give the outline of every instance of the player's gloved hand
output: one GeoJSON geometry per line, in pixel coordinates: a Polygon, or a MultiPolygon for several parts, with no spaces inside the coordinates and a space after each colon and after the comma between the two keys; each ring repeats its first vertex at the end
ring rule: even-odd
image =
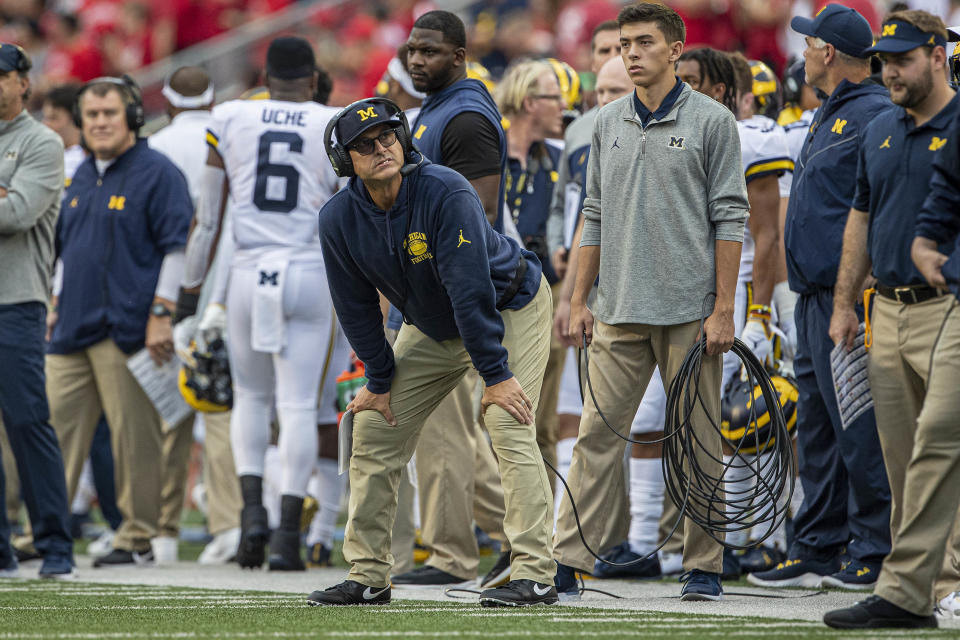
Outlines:
{"type": "Polygon", "coordinates": [[[754,354],[760,362],[768,366],[772,364],[773,356],[773,349],[771,323],[772,311],[769,306],[756,304],[749,307],[747,321],[740,335],[741,340],[754,354]]]}
{"type": "Polygon", "coordinates": [[[797,329],[795,321],[795,308],[798,295],[790,290],[788,284],[785,280],[774,287],[772,305],[775,310],[777,318],[776,324],[780,329],[786,338],[781,343],[782,359],[788,361],[792,360],[795,356],[797,348],[797,329]]]}
{"type": "Polygon", "coordinates": [[[179,360],[188,367],[194,368],[198,365],[193,355],[194,349],[193,341],[198,332],[197,327],[200,320],[194,315],[184,318],[173,326],[173,339],[175,352],[179,360]]]}
{"type": "Polygon", "coordinates": [[[207,305],[197,327],[197,333],[201,333],[211,330],[218,330],[221,336],[225,336],[226,332],[226,317],[225,308],[222,304],[215,303],[207,305]]]}

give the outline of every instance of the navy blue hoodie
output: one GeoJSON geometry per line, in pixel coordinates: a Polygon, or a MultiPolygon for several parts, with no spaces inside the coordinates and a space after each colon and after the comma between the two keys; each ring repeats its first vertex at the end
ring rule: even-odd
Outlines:
{"type": "Polygon", "coordinates": [[[535,255],[494,230],[488,223],[478,196],[468,181],[455,171],[426,161],[403,181],[394,206],[385,212],[374,205],[361,179],[355,177],[326,203],[320,212],[320,237],[331,294],[341,325],[358,358],[365,363],[369,391],[376,393],[389,392],[394,371],[394,354],[384,335],[377,290],[381,291],[393,305],[402,311],[406,320],[435,341],[461,338],[475,367],[488,386],[510,379],[507,350],[501,345],[505,327],[497,307],[515,275],[521,254],[529,264],[520,289],[504,309],[522,309],[537,293],[541,280],[541,266],[535,255]]]}
{"type": "Polygon", "coordinates": [[[832,289],[835,284],[841,254],[843,232],[856,189],[860,132],[877,114],[894,107],[885,88],[869,81],[857,84],[843,80],[815,113],[811,127],[796,163],[786,219],[784,236],[789,285],[793,291],[809,295],[820,289],[832,289]]]}
{"type": "MultiPolygon", "coordinates": [[[[500,160],[501,176],[498,202],[502,204],[505,200],[505,179],[504,175],[507,161],[507,143],[501,121],[501,116],[493,99],[483,83],[478,80],[466,78],[426,98],[411,129],[414,142],[423,154],[432,161],[443,166],[448,164],[442,153],[442,142],[444,129],[454,117],[466,112],[475,112],[480,114],[492,123],[498,133],[500,145],[500,160]]],[[[502,210],[493,226],[499,231],[503,230],[502,210]]]]}

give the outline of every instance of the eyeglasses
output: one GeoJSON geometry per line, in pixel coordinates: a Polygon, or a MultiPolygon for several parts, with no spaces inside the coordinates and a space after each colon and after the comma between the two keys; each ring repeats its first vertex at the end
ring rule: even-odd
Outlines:
{"type": "Polygon", "coordinates": [[[397,141],[397,133],[396,129],[387,129],[377,136],[373,138],[362,138],[355,142],[349,145],[349,148],[361,155],[371,155],[374,151],[374,141],[377,141],[385,148],[389,147],[397,141]]]}
{"type": "Polygon", "coordinates": [[[534,94],[530,97],[537,99],[550,100],[558,102],[566,102],[563,96],[559,94],[534,94]]]}

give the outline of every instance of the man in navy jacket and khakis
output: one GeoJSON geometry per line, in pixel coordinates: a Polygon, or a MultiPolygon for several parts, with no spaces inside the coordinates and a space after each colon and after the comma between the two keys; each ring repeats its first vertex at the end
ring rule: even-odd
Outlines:
{"type": "Polygon", "coordinates": [[[343,555],[352,566],[346,582],[308,596],[311,605],[387,604],[390,600],[390,541],[401,471],[413,454],[424,421],[472,365],[486,384],[482,401],[487,429],[498,457],[506,507],[504,529],[512,547],[512,579],[506,586],[482,592],[481,603],[487,606],[557,603],[551,540],[552,493],[536,440],[534,418],[549,350],[552,309],[551,294],[536,256],[494,230],[487,222],[479,197],[468,181],[453,170],[432,164],[412,148],[409,131],[383,101],[348,106],[334,123],[336,137],[349,159],[354,177],[320,211],[320,235],[331,294],[348,340],[366,367],[367,385],[347,407],[355,414],[350,472],[351,492],[343,555]],[[381,291],[406,319],[393,348],[386,341],[376,291],[381,291]]]}

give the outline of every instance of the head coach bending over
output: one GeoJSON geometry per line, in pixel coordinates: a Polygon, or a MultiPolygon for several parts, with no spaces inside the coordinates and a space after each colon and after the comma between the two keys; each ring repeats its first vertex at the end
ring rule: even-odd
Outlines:
{"type": "MultiPolygon", "coordinates": [[[[596,398],[585,403],[568,479],[583,525],[583,533],[591,548],[607,548],[617,540],[603,540],[609,509],[625,491],[622,475],[611,481],[609,471],[621,462],[625,443],[604,425],[598,411],[603,411],[613,426],[628,430],[655,367],[659,365],[666,386],[675,377],[687,352],[698,338],[701,318],[705,311],[706,354],[702,361],[699,389],[707,415],[699,407],[692,417],[693,430],[708,452],[698,456],[698,464],[711,476],[720,477],[720,436],[710,425],[720,420],[721,353],[731,348],[734,337],[734,295],[748,204],[735,116],[722,104],[693,90],[675,76],[675,65],[683,50],[686,26],[676,12],[660,4],[642,3],[623,8],[618,17],[623,62],[636,90],[602,108],[596,118],[589,157],[581,248],[571,308],[569,335],[579,342],[583,331],[590,346],[589,372],[596,398]],[[592,313],[585,303],[599,272],[598,298],[592,313]],[[715,290],[715,303],[706,297],[715,290]]],[[[688,519],[684,528],[683,565],[686,573],[682,600],[720,599],[721,545],[688,519]]],[[[559,509],[556,539],[557,586],[562,598],[575,599],[578,592],[573,570],[592,571],[594,562],[580,540],[569,499],[559,509]]]]}
{"type": "Polygon", "coordinates": [[[413,454],[423,422],[473,365],[486,384],[482,400],[486,425],[499,460],[506,507],[504,529],[512,548],[512,580],[504,587],[484,591],[480,601],[487,606],[553,603],[558,599],[551,583],[555,570],[551,554],[551,490],[535,438],[534,418],[550,345],[551,295],[535,255],[490,228],[475,189],[456,171],[429,163],[412,146],[405,117],[396,105],[384,99],[371,99],[348,106],[327,126],[327,150],[338,174],[354,176],[320,211],[320,237],[332,298],[348,339],[365,366],[369,382],[348,407],[355,414],[350,472],[351,495],[343,555],[353,566],[345,583],[309,595],[310,604],[382,604],[390,601],[390,540],[401,470],[413,454]],[[376,292],[380,290],[406,318],[393,349],[386,343],[376,292]]]}

